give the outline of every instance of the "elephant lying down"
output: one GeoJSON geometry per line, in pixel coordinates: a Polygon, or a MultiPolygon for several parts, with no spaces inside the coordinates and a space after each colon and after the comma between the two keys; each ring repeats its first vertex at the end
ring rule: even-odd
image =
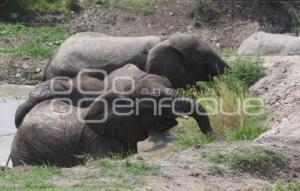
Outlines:
{"type": "Polygon", "coordinates": [[[129,153],[136,152],[137,148],[137,142],[144,140],[148,137],[148,133],[165,131],[177,125],[176,119],[179,113],[187,113],[196,120],[202,132],[207,134],[212,131],[210,123],[205,111],[195,100],[179,99],[173,102],[177,98],[170,91],[170,82],[165,78],[151,74],[147,74],[141,71],[135,65],[126,65],[107,76],[109,91],[105,92],[94,100],[89,106],[85,107],[74,106],[60,100],[48,100],[44,101],[41,99],[25,114],[19,126],[12,146],[11,155],[13,166],[28,164],[49,164],[61,166],[72,166],[81,163],[81,159],[75,156],[84,154],[88,154],[93,157],[102,157],[116,153],[129,153]],[[124,75],[131,75],[135,85],[122,80],[117,83],[115,88],[111,88],[114,77],[124,75]],[[164,105],[171,106],[174,102],[174,113],[170,107],[162,107],[161,112],[155,115],[156,107],[155,103],[158,103],[165,98],[164,105]],[[125,94],[119,91],[126,91],[133,90],[125,94]],[[154,93],[154,90],[159,92],[160,94],[154,93]]]}

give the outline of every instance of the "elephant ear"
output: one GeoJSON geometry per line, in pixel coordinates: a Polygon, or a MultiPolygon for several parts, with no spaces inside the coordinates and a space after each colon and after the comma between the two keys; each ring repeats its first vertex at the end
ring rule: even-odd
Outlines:
{"type": "Polygon", "coordinates": [[[203,41],[199,37],[195,35],[185,34],[176,34],[171,36],[168,40],[169,40],[172,47],[185,56],[186,62],[186,67],[188,71],[190,71],[196,81],[203,80],[205,81],[210,80],[214,76],[222,74],[225,72],[225,69],[229,68],[228,64],[221,58],[203,41]]]}
{"type": "Polygon", "coordinates": [[[134,142],[145,140],[148,136],[147,132],[143,129],[140,118],[132,113],[129,112],[135,108],[129,106],[130,104],[129,98],[110,92],[97,98],[91,105],[88,109],[86,114],[84,118],[87,125],[90,128],[100,136],[111,137],[123,140],[134,142]],[[116,111],[123,114],[116,114],[116,111]],[[121,107],[126,106],[128,107],[121,107]]]}
{"type": "Polygon", "coordinates": [[[180,51],[172,46],[172,45],[169,40],[166,40],[158,44],[153,48],[151,49],[148,55],[146,66],[146,72],[159,75],[164,76],[168,78],[172,84],[174,88],[179,88],[186,87],[186,85],[193,82],[193,80],[187,69],[186,64],[187,59],[186,58],[184,54],[180,51]]]}

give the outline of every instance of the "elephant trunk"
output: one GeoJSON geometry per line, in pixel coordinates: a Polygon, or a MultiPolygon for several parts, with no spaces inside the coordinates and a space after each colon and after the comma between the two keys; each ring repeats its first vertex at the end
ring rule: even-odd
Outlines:
{"type": "Polygon", "coordinates": [[[201,131],[205,134],[213,133],[213,130],[209,120],[209,118],[205,109],[202,105],[198,103],[195,99],[177,96],[178,95],[173,95],[172,98],[172,108],[173,112],[176,112],[177,116],[181,116],[178,114],[183,114],[194,118],[199,126],[201,131]]]}
{"type": "Polygon", "coordinates": [[[30,98],[23,103],[17,108],[17,110],[15,114],[15,124],[16,128],[18,128],[22,122],[27,113],[36,105],[41,101],[37,99],[35,99],[30,98]]]}

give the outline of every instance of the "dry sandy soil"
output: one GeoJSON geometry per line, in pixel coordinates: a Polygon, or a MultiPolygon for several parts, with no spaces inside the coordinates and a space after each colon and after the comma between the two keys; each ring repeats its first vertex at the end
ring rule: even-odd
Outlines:
{"type": "Polygon", "coordinates": [[[154,179],[148,180],[155,190],[233,190],[260,190],[266,186],[280,180],[284,182],[293,181],[300,181],[300,72],[300,56],[282,57],[265,57],[265,61],[264,65],[267,69],[267,75],[251,87],[251,91],[263,99],[266,107],[272,110],[271,117],[266,121],[271,128],[271,130],[262,135],[255,142],[221,142],[198,148],[193,148],[181,151],[177,153],[160,154],[152,159],[150,161],[163,167],[164,173],[167,174],[168,179],[154,179]],[[284,154],[287,158],[287,162],[286,166],[275,170],[267,176],[262,176],[255,173],[239,173],[225,166],[218,166],[198,160],[201,156],[207,153],[216,152],[227,153],[234,150],[252,149],[259,146],[274,150],[284,154]]]}

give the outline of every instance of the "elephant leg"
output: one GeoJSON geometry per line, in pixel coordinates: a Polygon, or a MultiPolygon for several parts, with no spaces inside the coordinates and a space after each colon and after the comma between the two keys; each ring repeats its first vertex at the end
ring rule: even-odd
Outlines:
{"type": "Polygon", "coordinates": [[[83,131],[80,143],[80,152],[88,154],[90,157],[95,158],[100,158],[112,156],[117,154],[118,155],[127,156],[131,154],[137,153],[137,143],[135,142],[131,142],[120,140],[116,138],[100,136],[88,127],[85,127],[83,131]]]}

